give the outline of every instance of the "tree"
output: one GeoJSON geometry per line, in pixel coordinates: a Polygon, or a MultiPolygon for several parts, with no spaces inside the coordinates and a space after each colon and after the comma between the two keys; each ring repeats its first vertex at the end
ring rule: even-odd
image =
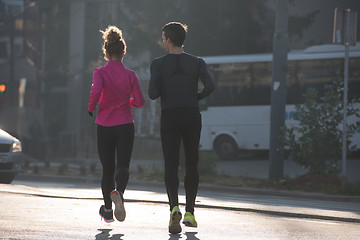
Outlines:
{"type": "Polygon", "coordinates": [[[42,95],[44,106],[44,117],[45,122],[49,122],[53,118],[58,118],[64,121],[66,114],[66,103],[63,99],[59,100],[60,93],[56,93],[52,91],[55,88],[63,88],[67,86],[68,74],[69,34],[69,1],[41,1],[40,6],[41,10],[44,14],[44,18],[42,32],[45,44],[43,55],[44,55],[44,60],[43,71],[40,77],[44,85],[45,89],[44,95],[42,95]]]}
{"type": "MultiPolygon", "coordinates": [[[[312,88],[307,89],[305,96],[305,103],[301,105],[296,105],[296,110],[295,117],[299,122],[299,126],[291,128],[286,128],[284,132],[284,146],[289,153],[289,157],[300,165],[308,169],[311,174],[325,174],[329,173],[338,174],[340,169],[339,168],[338,160],[341,159],[342,135],[342,131],[341,126],[343,117],[342,88],[340,79],[335,79],[332,84],[325,87],[326,91],[324,96],[319,98],[317,91],[312,88]]],[[[360,133],[360,108],[354,104],[360,102],[359,99],[352,99],[348,105],[347,114],[348,118],[354,116],[358,119],[354,122],[348,124],[347,141],[349,147],[351,144],[350,138],[356,133],[360,133]]],[[[358,147],[354,145],[349,150],[355,151],[358,147]]]]}
{"type": "MultiPolygon", "coordinates": [[[[189,32],[185,46],[186,51],[200,56],[213,55],[225,55],[272,52],[272,40],[274,29],[275,11],[273,7],[273,1],[253,0],[227,0],[217,1],[199,0],[195,1],[185,0],[167,0],[165,5],[164,1],[158,0],[149,1],[145,0],[134,0],[136,1],[121,2],[120,13],[120,27],[124,27],[130,38],[127,43],[134,46],[133,50],[135,53],[150,49],[152,57],[156,57],[164,53],[161,47],[161,27],[166,23],[170,21],[179,21],[189,25],[189,32]]],[[[318,12],[316,10],[304,15],[289,16],[289,30],[290,38],[293,37],[301,38],[304,31],[312,25],[318,12]]]]}

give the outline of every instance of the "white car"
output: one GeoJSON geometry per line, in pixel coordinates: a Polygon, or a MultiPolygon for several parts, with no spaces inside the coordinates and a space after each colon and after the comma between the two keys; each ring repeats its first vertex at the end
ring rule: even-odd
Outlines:
{"type": "Polygon", "coordinates": [[[21,171],[22,155],[22,149],[21,142],[17,139],[6,132],[0,128],[0,183],[5,183],[10,184],[18,173],[21,171]]]}

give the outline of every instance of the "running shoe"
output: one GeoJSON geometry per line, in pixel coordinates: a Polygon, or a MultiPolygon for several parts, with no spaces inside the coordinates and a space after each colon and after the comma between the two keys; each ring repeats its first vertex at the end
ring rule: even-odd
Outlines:
{"type": "Polygon", "coordinates": [[[105,211],[105,205],[103,205],[100,207],[99,214],[106,223],[109,223],[114,221],[113,216],[113,212],[112,208],[111,211],[105,211]]]}
{"type": "Polygon", "coordinates": [[[189,227],[197,227],[197,223],[195,219],[195,216],[189,212],[186,212],[184,216],[183,223],[184,224],[189,227]]]}
{"type": "Polygon", "coordinates": [[[170,215],[169,228],[169,232],[173,234],[176,234],[181,232],[182,230],[180,224],[180,220],[181,222],[182,215],[178,206],[174,206],[172,210],[170,215]]]}
{"type": "Polygon", "coordinates": [[[115,218],[119,221],[124,221],[126,216],[126,212],[124,206],[124,200],[122,194],[117,191],[118,190],[113,190],[110,195],[111,199],[115,205],[115,209],[114,212],[115,218]]]}

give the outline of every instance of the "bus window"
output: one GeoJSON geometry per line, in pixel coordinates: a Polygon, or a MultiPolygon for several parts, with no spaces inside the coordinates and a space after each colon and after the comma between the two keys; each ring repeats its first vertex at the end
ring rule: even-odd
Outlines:
{"type": "Polygon", "coordinates": [[[209,70],[214,79],[216,86],[216,90],[211,99],[210,105],[217,106],[230,106],[253,105],[266,105],[270,103],[271,68],[271,63],[267,62],[261,62],[259,63],[240,63],[229,65],[218,65],[209,67],[209,70]]]}
{"type": "MultiPolygon", "coordinates": [[[[237,149],[258,150],[269,150],[269,144],[271,101],[272,69],[272,54],[254,54],[250,55],[224,56],[215,56],[203,57],[216,85],[216,90],[210,95],[208,108],[202,112],[203,126],[200,143],[203,150],[213,150],[218,139],[225,137],[236,143],[237,149]]],[[[294,104],[304,104],[306,90],[311,87],[317,90],[319,97],[324,96],[326,85],[331,83],[335,79],[343,79],[344,71],[344,52],[332,51],[323,47],[314,51],[297,51],[288,53],[288,67],[286,83],[287,87],[286,102],[286,123],[296,127],[294,104]]],[[[349,66],[349,99],[360,98],[360,44],[350,53],[349,66]]],[[[360,134],[353,137],[354,142],[360,142],[360,134]]]]}

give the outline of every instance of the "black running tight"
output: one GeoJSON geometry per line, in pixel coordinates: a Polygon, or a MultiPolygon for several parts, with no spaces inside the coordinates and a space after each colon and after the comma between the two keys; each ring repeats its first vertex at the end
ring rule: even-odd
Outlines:
{"type": "Polygon", "coordinates": [[[184,182],[186,197],[186,211],[193,213],[194,211],[195,200],[197,193],[199,181],[198,164],[199,156],[198,152],[201,128],[201,116],[199,110],[196,108],[176,108],[163,111],[161,117],[161,136],[165,167],[165,183],[169,200],[170,212],[173,207],[178,205],[178,192],[179,182],[178,173],[179,163],[180,147],[181,141],[183,142],[185,157],[185,175],[184,182]]]}
{"type": "Polygon", "coordinates": [[[134,139],[134,123],[126,124],[110,127],[106,127],[99,125],[97,127],[97,143],[100,160],[103,168],[103,172],[101,184],[103,196],[105,204],[105,208],[110,209],[112,208],[112,202],[110,196],[111,191],[115,189],[122,193],[124,192],[128,182],[129,176],[129,167],[133,145],[134,139]],[[116,162],[115,159],[115,154],[116,156],[116,162]]]}

